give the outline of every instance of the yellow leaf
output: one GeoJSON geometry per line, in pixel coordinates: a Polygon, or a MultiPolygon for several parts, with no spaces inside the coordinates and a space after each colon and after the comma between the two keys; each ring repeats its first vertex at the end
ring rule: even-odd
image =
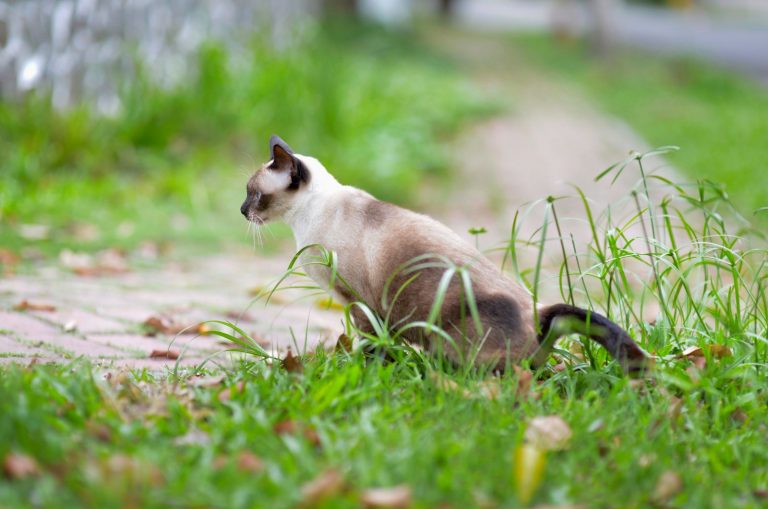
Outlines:
{"type": "Polygon", "coordinates": [[[514,482],[518,499],[522,504],[526,504],[530,501],[541,482],[546,462],[546,452],[530,444],[523,444],[516,449],[514,460],[514,482]]]}
{"type": "Polygon", "coordinates": [[[386,488],[373,488],[365,490],[361,495],[361,501],[363,506],[367,509],[404,509],[411,506],[411,489],[406,485],[400,485],[386,488]]]}
{"type": "Polygon", "coordinates": [[[540,416],[532,418],[529,423],[525,433],[525,437],[528,443],[544,450],[562,450],[567,448],[572,435],[572,431],[566,422],[558,416],[540,416]]]}

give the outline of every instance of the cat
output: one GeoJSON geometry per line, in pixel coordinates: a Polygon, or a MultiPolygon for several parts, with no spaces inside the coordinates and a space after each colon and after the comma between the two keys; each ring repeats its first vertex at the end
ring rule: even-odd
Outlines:
{"type": "MultiPolygon", "coordinates": [[[[441,330],[413,327],[403,337],[431,352],[440,351],[457,364],[471,359],[498,371],[528,358],[534,367],[545,363],[556,339],[565,334],[577,333],[585,335],[602,345],[629,372],[643,371],[648,357],[623,329],[600,314],[566,304],[556,304],[535,309],[530,295],[516,282],[504,274],[476,249],[443,224],[429,217],[377,199],[362,190],[339,183],[317,159],[295,153],[282,139],[273,135],[270,140],[271,159],[253,174],[246,186],[247,196],[240,210],[248,221],[258,224],[281,220],[291,226],[298,250],[318,244],[337,256],[336,278],[327,264],[307,264],[306,273],[341,303],[362,302],[380,317],[386,316],[390,324],[403,324],[417,321],[428,322],[441,282],[447,283],[437,322],[441,330]],[[465,267],[471,281],[470,285],[455,272],[449,282],[443,275],[452,267],[465,267]]],[[[374,328],[360,305],[350,307],[354,324],[363,333],[374,334],[374,328]]]]}

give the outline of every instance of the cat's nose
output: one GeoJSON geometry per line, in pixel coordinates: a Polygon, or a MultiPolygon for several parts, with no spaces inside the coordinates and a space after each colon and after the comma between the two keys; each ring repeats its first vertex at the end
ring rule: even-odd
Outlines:
{"type": "Polygon", "coordinates": [[[243,203],[240,208],[240,211],[243,216],[247,218],[248,209],[249,201],[246,199],[243,203]]]}

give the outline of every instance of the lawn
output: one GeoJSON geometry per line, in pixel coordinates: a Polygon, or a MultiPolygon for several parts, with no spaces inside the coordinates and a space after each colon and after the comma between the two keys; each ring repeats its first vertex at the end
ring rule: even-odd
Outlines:
{"type": "Polygon", "coordinates": [[[370,27],[339,24],[310,31],[292,47],[278,53],[259,40],[235,60],[215,40],[202,47],[186,81],[166,90],[153,84],[148,69],[123,85],[122,112],[112,119],[99,116],[86,103],[67,111],[55,111],[46,95],[30,95],[20,103],[0,103],[0,244],[17,251],[30,247],[43,254],[55,254],[63,247],[91,250],[116,246],[130,248],[146,240],[188,240],[197,245],[219,243],[223,239],[250,242],[238,212],[249,173],[266,160],[269,135],[279,134],[299,152],[319,157],[343,182],[360,186],[387,200],[408,204],[425,175],[445,175],[447,164],[443,141],[469,120],[492,110],[491,105],[472,91],[454,67],[417,44],[408,34],[370,27]]]}
{"type": "MultiPolygon", "coordinates": [[[[768,496],[768,429],[768,394],[764,384],[768,355],[768,303],[765,299],[766,248],[728,235],[729,225],[720,213],[724,198],[714,188],[689,189],[669,184],[669,194],[656,204],[645,194],[632,194],[639,211],[627,210],[628,219],[584,212],[595,236],[583,252],[567,254],[568,264],[545,276],[546,266],[520,267],[523,282],[537,295],[541,281],[558,281],[563,298],[599,309],[617,320],[656,360],[646,378],[629,379],[602,349],[570,337],[558,346],[549,364],[532,373],[524,365],[499,377],[471,365],[460,369],[398,343],[396,330],[364,339],[389,350],[396,361],[367,360],[358,348],[310,352],[289,361],[265,360],[245,334],[232,330],[233,347],[248,346],[249,354],[224,367],[206,366],[166,373],[126,372],[76,361],[71,365],[5,367],[0,374],[0,451],[5,475],[0,482],[0,505],[12,507],[314,507],[515,508],[541,505],[592,507],[762,507],[768,496]],[[646,239],[628,234],[640,222],[651,231],[646,239]],[[658,308],[650,321],[646,308],[658,308]]],[[[506,260],[517,266],[522,249],[537,249],[537,241],[516,238],[514,229],[506,260]]],[[[638,156],[611,171],[637,171],[648,156],[638,156]]],[[[538,232],[543,240],[555,226],[549,218],[538,232]]],[[[557,202],[546,203],[551,219],[557,202]]]]}
{"type": "MultiPolygon", "coordinates": [[[[400,343],[394,326],[363,340],[389,350],[396,362],[367,359],[359,348],[306,352],[290,361],[269,360],[238,331],[232,330],[233,347],[251,347],[231,362],[165,372],[127,371],[77,360],[68,365],[3,366],[0,370],[0,507],[350,507],[476,508],[559,507],[764,507],[768,498],[768,392],[764,386],[768,359],[768,302],[765,297],[768,251],[758,239],[737,236],[742,229],[720,188],[702,181],[691,186],[662,181],[643,173],[651,155],[636,154],[604,175],[633,171],[644,184],[617,204],[615,215],[599,214],[584,199],[584,220],[594,236],[587,246],[560,245],[565,260],[558,268],[542,265],[545,240],[570,237],[555,221],[557,199],[540,201],[547,213],[531,239],[520,238],[522,216],[515,219],[504,259],[534,296],[557,292],[564,300],[604,312],[624,328],[656,361],[645,378],[629,379],[601,348],[570,336],[560,343],[549,363],[534,373],[524,364],[499,377],[477,366],[456,367],[400,343]],[[664,188],[657,201],[645,191],[649,184],[664,188]]],[[[33,221],[64,228],[85,212],[111,225],[133,210],[137,221],[181,211],[190,216],[199,205],[214,218],[217,204],[237,211],[244,172],[233,168],[243,151],[262,151],[271,125],[291,143],[328,161],[347,180],[404,203],[420,177],[444,168],[439,141],[489,106],[473,98],[448,64],[381,31],[352,49],[339,31],[309,45],[339,58],[321,60],[307,48],[276,61],[256,48],[243,80],[236,80],[220,50],[212,45],[201,53],[201,72],[193,88],[167,91],[144,89],[132,118],[98,119],[84,109],[60,115],[34,100],[20,108],[3,106],[0,122],[4,157],[3,178],[3,240],[23,245],[16,226],[33,221]],[[328,60],[343,79],[324,78],[328,60]],[[387,64],[386,71],[369,58],[372,50],[387,64]],[[291,106],[288,97],[303,97],[307,102],[291,106]],[[332,105],[325,110],[318,98],[328,96],[332,105]],[[264,61],[277,71],[264,77],[264,61]],[[380,179],[388,167],[400,173],[380,179]],[[101,172],[105,164],[122,172],[101,172]]],[[[604,75],[587,63],[531,40],[527,49],[572,67],[571,78],[591,90],[605,90],[605,108],[624,106],[651,93],[627,83],[628,100],[612,88],[604,75]]],[[[657,131],[642,132],[653,143],[683,145],[684,151],[665,155],[685,168],[678,154],[693,153],[705,166],[713,157],[705,138],[681,138],[689,133],[675,114],[657,131]]],[[[721,164],[752,172],[763,146],[751,139],[721,164]]],[[[680,90],[680,107],[717,107],[717,102],[680,90]]],[[[729,190],[743,206],[751,198],[749,186],[734,184],[729,190]]],[[[761,129],[745,107],[736,106],[751,133],[761,129]]],[[[152,236],[150,227],[137,223],[133,240],[152,236]]],[[[71,242],[64,229],[50,244],[71,242]]],[[[642,120],[646,105],[633,112],[642,120]]]]}
{"type": "Polygon", "coordinates": [[[589,98],[608,112],[625,121],[653,146],[674,145],[681,147],[679,151],[668,155],[668,160],[691,179],[707,179],[722,185],[744,215],[751,217],[757,209],[768,206],[763,186],[768,166],[768,88],[740,75],[692,59],[655,57],[644,53],[618,50],[614,58],[604,62],[590,57],[586,45],[574,41],[560,45],[543,36],[516,36],[509,44],[510,49],[521,52],[528,64],[561,82],[575,85],[585,92],[589,98]]]}

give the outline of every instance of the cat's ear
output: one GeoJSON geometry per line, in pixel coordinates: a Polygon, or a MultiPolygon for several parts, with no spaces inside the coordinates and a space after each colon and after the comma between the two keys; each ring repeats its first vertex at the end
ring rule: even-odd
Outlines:
{"type": "Polygon", "coordinates": [[[273,135],[270,139],[270,149],[272,160],[270,167],[275,170],[290,172],[290,184],[287,189],[290,190],[297,190],[304,183],[308,182],[310,177],[309,172],[301,160],[294,155],[293,151],[280,137],[273,135]]]}
{"type": "Polygon", "coordinates": [[[272,166],[277,169],[290,169],[294,164],[293,150],[288,145],[288,144],[277,135],[273,135],[270,139],[270,154],[273,161],[272,166]]]}

